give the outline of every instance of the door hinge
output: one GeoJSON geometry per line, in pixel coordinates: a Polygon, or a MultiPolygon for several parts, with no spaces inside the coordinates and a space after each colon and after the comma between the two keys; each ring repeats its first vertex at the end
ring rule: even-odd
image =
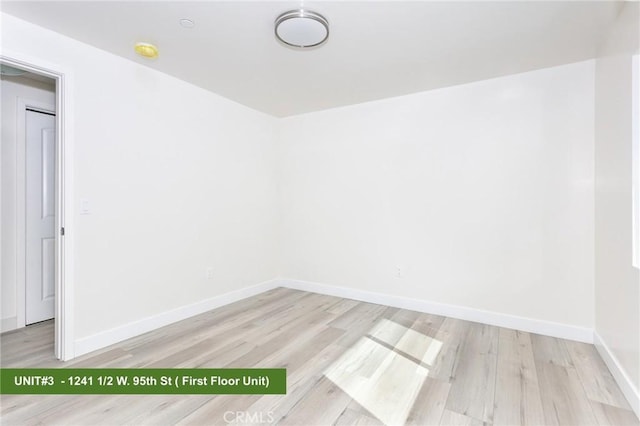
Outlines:
{"type": "Polygon", "coordinates": [[[64,236],[65,234],[65,228],[63,227],[62,226],[60,232],[61,236],[64,236]]]}

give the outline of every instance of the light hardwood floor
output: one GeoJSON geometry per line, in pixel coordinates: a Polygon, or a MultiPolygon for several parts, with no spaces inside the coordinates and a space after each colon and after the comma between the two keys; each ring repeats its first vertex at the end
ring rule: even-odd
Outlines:
{"type": "Polygon", "coordinates": [[[167,395],[1,396],[0,416],[2,425],[60,424],[64,425],[173,424],[196,425],[241,424],[246,415],[256,423],[291,425],[440,425],[636,425],[640,424],[593,346],[585,344],[449,318],[288,289],[275,289],[64,363],[53,360],[53,324],[46,322],[0,336],[2,367],[286,367],[288,382],[287,395],[219,395],[167,395]]]}

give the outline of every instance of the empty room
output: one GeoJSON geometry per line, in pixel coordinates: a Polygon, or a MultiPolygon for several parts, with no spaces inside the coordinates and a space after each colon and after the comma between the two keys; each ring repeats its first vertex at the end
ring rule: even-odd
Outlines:
{"type": "Polygon", "coordinates": [[[0,6],[1,189],[0,206],[0,424],[5,425],[640,425],[640,3],[612,1],[1,1],[0,6]]]}

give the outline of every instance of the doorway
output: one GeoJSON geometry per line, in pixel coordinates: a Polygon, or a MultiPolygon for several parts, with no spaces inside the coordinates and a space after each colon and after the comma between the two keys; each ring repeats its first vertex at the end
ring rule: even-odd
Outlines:
{"type": "Polygon", "coordinates": [[[11,330],[54,318],[54,358],[66,360],[74,358],[73,347],[71,294],[67,272],[71,260],[67,253],[66,223],[65,211],[70,205],[70,143],[65,131],[67,121],[64,101],[70,90],[65,72],[50,65],[23,61],[19,55],[4,56],[0,58],[2,82],[13,80],[13,88],[22,85],[42,89],[43,84],[49,84],[53,90],[50,98],[44,99],[34,90],[27,90],[24,95],[14,93],[9,102],[4,99],[7,91],[3,90],[3,107],[9,106],[15,116],[11,126],[3,121],[2,193],[2,272],[3,312],[2,321],[3,330],[12,325],[11,330]],[[14,213],[13,227],[6,224],[4,212],[14,213]],[[15,175],[15,182],[6,184],[4,177],[15,175]],[[4,131],[9,127],[15,127],[13,134],[4,131]],[[15,149],[4,149],[13,142],[15,149]],[[15,301],[13,311],[7,309],[15,301]],[[10,268],[16,269],[12,276],[10,268]],[[13,251],[13,258],[8,252],[13,251]]]}

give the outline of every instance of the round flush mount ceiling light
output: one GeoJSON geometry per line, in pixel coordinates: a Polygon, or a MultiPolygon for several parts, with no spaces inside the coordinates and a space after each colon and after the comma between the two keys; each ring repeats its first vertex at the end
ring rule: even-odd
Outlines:
{"type": "Polygon", "coordinates": [[[186,28],[190,29],[195,27],[195,21],[194,21],[190,19],[184,18],[179,20],[180,25],[184,28],[186,28]]]}
{"type": "Polygon", "coordinates": [[[275,35],[281,42],[289,46],[301,48],[308,48],[320,45],[326,41],[329,35],[329,23],[323,16],[315,12],[301,9],[286,12],[280,15],[275,22],[275,35]]]}
{"type": "Polygon", "coordinates": [[[135,52],[140,55],[146,58],[154,59],[158,57],[158,51],[157,47],[152,44],[143,42],[139,42],[135,44],[135,52]]]}
{"type": "Polygon", "coordinates": [[[20,76],[26,74],[27,71],[20,69],[4,64],[0,64],[0,75],[13,77],[14,76],[20,76]]]}

